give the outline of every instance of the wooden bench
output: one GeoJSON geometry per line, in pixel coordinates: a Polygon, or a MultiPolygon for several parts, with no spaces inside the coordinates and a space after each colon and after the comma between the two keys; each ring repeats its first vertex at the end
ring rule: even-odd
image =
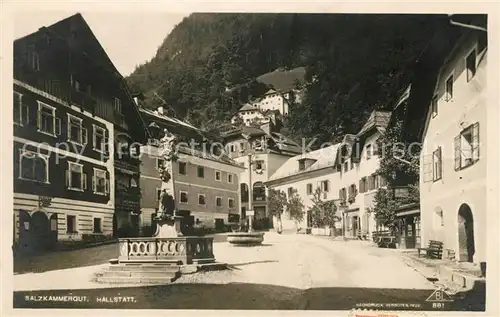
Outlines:
{"type": "Polygon", "coordinates": [[[443,250],[443,243],[439,241],[431,240],[430,240],[427,248],[417,248],[418,252],[418,257],[420,257],[420,253],[421,251],[425,251],[426,252],[426,256],[427,258],[436,259],[441,259],[443,250]]]}

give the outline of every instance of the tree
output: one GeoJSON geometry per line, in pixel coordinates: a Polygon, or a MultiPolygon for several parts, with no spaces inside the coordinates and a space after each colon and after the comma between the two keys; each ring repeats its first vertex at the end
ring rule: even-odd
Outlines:
{"type": "Polygon", "coordinates": [[[296,189],[293,189],[288,196],[287,202],[286,205],[286,210],[292,220],[293,219],[295,222],[298,229],[298,227],[299,223],[303,221],[304,217],[304,209],[305,207],[301,198],[298,194],[296,189]]]}
{"type": "Polygon", "coordinates": [[[322,190],[318,187],[313,194],[312,202],[313,204],[310,210],[312,217],[313,227],[319,228],[324,227],[335,228],[336,222],[340,221],[340,217],[336,216],[337,208],[333,201],[325,201],[321,198],[322,190]]]}
{"type": "Polygon", "coordinates": [[[270,189],[269,192],[268,204],[269,214],[277,219],[278,225],[277,231],[280,233],[282,232],[282,216],[284,209],[287,204],[287,198],[286,193],[280,190],[270,189]]]}

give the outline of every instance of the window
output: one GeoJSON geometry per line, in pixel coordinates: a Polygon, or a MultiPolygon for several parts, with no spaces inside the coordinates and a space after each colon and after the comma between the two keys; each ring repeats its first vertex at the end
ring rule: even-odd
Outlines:
{"type": "Polygon", "coordinates": [[[219,171],[215,171],[215,180],[217,181],[221,181],[221,172],[219,171]]]}
{"type": "Polygon", "coordinates": [[[312,194],[313,190],[313,185],[309,183],[309,185],[308,183],[306,187],[307,189],[307,194],[310,195],[312,194]]]}
{"type": "Polygon", "coordinates": [[[120,99],[115,97],[114,100],[114,109],[115,113],[122,114],[122,106],[121,101],[120,99]]]}
{"type": "Polygon", "coordinates": [[[359,189],[360,193],[363,193],[367,191],[368,190],[367,187],[367,182],[366,177],[364,177],[360,179],[359,184],[359,189]]]}
{"type": "Polygon", "coordinates": [[[20,159],[20,174],[19,178],[43,183],[49,183],[48,174],[48,157],[42,155],[34,152],[25,151],[21,152],[20,159]]]}
{"type": "Polygon", "coordinates": [[[184,191],[180,191],[180,203],[188,203],[188,193],[184,191]]]}
{"type": "Polygon", "coordinates": [[[86,189],[86,174],[83,173],[83,165],[73,162],[68,162],[69,166],[68,170],[67,171],[66,180],[67,186],[69,189],[82,191],[86,189]]]}
{"type": "Polygon", "coordinates": [[[474,76],[476,72],[476,51],[475,49],[467,56],[466,60],[467,78],[467,82],[469,82],[474,76]]]}
{"type": "Polygon", "coordinates": [[[321,182],[321,188],[322,192],[328,192],[329,190],[329,184],[328,180],[325,180],[321,182]]]}
{"type": "Polygon", "coordinates": [[[100,152],[104,152],[106,147],[106,143],[107,141],[105,136],[107,131],[103,128],[95,125],[93,127],[93,149],[100,152]]]}
{"type": "Polygon", "coordinates": [[[131,177],[128,175],[121,174],[117,173],[116,175],[115,173],[116,185],[116,190],[119,191],[125,191],[129,189],[131,184],[131,177]]]}
{"type": "Polygon", "coordinates": [[[349,162],[347,159],[344,163],[344,170],[346,173],[349,169],[349,162]]]}
{"type": "Polygon", "coordinates": [[[198,204],[200,205],[204,205],[206,204],[205,195],[203,194],[198,194],[198,204]]]}
{"type": "Polygon", "coordinates": [[[289,187],[287,190],[288,197],[290,197],[293,193],[293,187],[289,187]]]}
{"type": "Polygon", "coordinates": [[[80,90],[80,82],[77,80],[75,80],[74,83],[74,87],[77,92],[81,91],[80,90]]]}
{"type": "Polygon", "coordinates": [[[366,157],[368,161],[371,158],[372,154],[372,145],[370,144],[369,143],[366,147],[366,157]]]}
{"type": "Polygon", "coordinates": [[[339,199],[343,201],[345,201],[347,199],[346,188],[343,188],[339,190],[339,199]]]}
{"type": "Polygon", "coordinates": [[[264,165],[264,161],[262,160],[256,160],[255,163],[255,170],[263,170],[264,165]]]}
{"type": "Polygon", "coordinates": [[[161,195],[161,188],[156,188],[156,200],[159,201],[160,201],[161,195]]]}
{"type": "Polygon", "coordinates": [[[185,162],[181,162],[177,163],[179,164],[179,174],[184,175],[188,174],[187,173],[187,163],[185,162]]]}
{"type": "Polygon", "coordinates": [[[432,99],[431,104],[432,113],[432,117],[433,117],[437,116],[438,112],[438,98],[436,94],[432,99]]]}
{"type": "Polygon", "coordinates": [[[76,216],[72,215],[67,215],[66,219],[67,229],[67,233],[77,233],[76,230],[76,216]]]}
{"type": "Polygon", "coordinates": [[[30,61],[29,61],[31,68],[32,68],[37,71],[39,71],[40,68],[39,56],[37,52],[31,52],[30,57],[30,61]]]}
{"type": "Polygon", "coordinates": [[[374,183],[374,189],[378,189],[380,186],[380,175],[372,175],[374,183]]]}
{"type": "Polygon", "coordinates": [[[164,167],[165,161],[163,159],[159,158],[157,158],[156,161],[156,169],[160,169],[164,167]]]}
{"type": "Polygon", "coordinates": [[[93,233],[102,233],[102,219],[100,218],[93,218],[93,233]]]}
{"type": "Polygon", "coordinates": [[[232,144],[230,146],[230,151],[231,153],[235,152],[235,146],[236,145],[232,144]]]}
{"type": "Polygon", "coordinates": [[[216,207],[222,207],[222,197],[216,197],[216,207]]]}
{"type": "Polygon", "coordinates": [[[479,123],[474,123],[476,124],[471,125],[462,131],[455,139],[455,170],[460,170],[458,169],[464,168],[474,163],[479,160],[479,123]]]}
{"type": "Polygon", "coordinates": [[[234,202],[236,201],[232,198],[228,198],[228,207],[230,208],[234,208],[235,206],[234,202]]]}
{"type": "Polygon", "coordinates": [[[246,150],[246,147],[245,142],[240,142],[240,151],[242,152],[246,150]]]}
{"type": "Polygon", "coordinates": [[[445,89],[445,99],[446,101],[450,101],[453,97],[453,75],[452,75],[447,79],[445,89]]]}
{"type": "Polygon", "coordinates": [[[197,174],[198,178],[204,178],[204,167],[200,166],[198,166],[197,169],[197,174]]]}
{"type": "MultiPolygon", "coordinates": [[[[55,108],[41,102],[38,102],[38,131],[44,133],[52,135],[56,135],[56,125],[55,108]]],[[[59,125],[60,127],[60,121],[58,121],[59,125]]]]}
{"type": "Polygon", "coordinates": [[[438,148],[438,149],[433,152],[433,179],[434,181],[438,180],[442,178],[442,162],[441,151],[441,147],[438,148]]]}
{"type": "Polygon", "coordinates": [[[105,170],[95,169],[94,167],[94,173],[92,181],[93,192],[96,194],[105,194],[109,193],[109,181],[107,178],[106,174],[107,174],[105,170]]]}
{"type": "Polygon", "coordinates": [[[227,178],[227,182],[231,184],[233,183],[233,174],[228,173],[227,176],[228,176],[227,178]]]}
{"type": "Polygon", "coordinates": [[[27,105],[23,105],[22,100],[22,94],[15,92],[13,94],[13,122],[16,124],[20,125],[24,125],[29,123],[29,109],[27,105]]]}
{"type": "Polygon", "coordinates": [[[87,130],[83,127],[82,123],[83,119],[68,114],[68,139],[73,142],[75,142],[79,144],[86,144],[87,138],[87,130]]]}
{"type": "Polygon", "coordinates": [[[305,169],[305,161],[306,160],[302,159],[300,160],[299,161],[299,171],[301,171],[305,169]]]}

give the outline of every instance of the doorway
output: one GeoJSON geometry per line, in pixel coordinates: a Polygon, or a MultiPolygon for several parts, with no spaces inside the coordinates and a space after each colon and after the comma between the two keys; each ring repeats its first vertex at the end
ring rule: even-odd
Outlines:
{"type": "Polygon", "coordinates": [[[473,262],[473,257],[475,253],[474,230],[473,215],[470,207],[466,204],[462,204],[459,209],[458,214],[458,232],[459,254],[459,262],[473,262]]]}

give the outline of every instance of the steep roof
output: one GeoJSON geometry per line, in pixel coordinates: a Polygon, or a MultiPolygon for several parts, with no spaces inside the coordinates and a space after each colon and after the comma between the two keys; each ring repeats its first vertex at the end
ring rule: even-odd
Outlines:
{"type": "Polygon", "coordinates": [[[387,111],[373,111],[363,127],[362,128],[358,133],[357,136],[361,136],[368,132],[369,131],[374,128],[383,133],[385,130],[390,120],[391,114],[391,112],[387,111]]]}
{"type": "Polygon", "coordinates": [[[216,155],[212,153],[210,152],[212,151],[202,151],[185,146],[179,146],[178,148],[178,152],[184,154],[196,157],[213,161],[220,163],[238,167],[241,167],[238,163],[225,154],[223,153],[216,155]]]}
{"type": "Polygon", "coordinates": [[[238,111],[238,112],[249,111],[255,110],[259,109],[255,106],[251,104],[247,103],[243,105],[238,111]]]}
{"type": "Polygon", "coordinates": [[[297,155],[289,159],[269,178],[269,182],[275,181],[289,177],[303,174],[311,172],[320,169],[334,167],[338,149],[341,144],[336,144],[321,149],[297,155]],[[302,159],[311,159],[316,161],[312,165],[307,168],[303,170],[299,170],[299,166],[298,161],[302,159]]]}

